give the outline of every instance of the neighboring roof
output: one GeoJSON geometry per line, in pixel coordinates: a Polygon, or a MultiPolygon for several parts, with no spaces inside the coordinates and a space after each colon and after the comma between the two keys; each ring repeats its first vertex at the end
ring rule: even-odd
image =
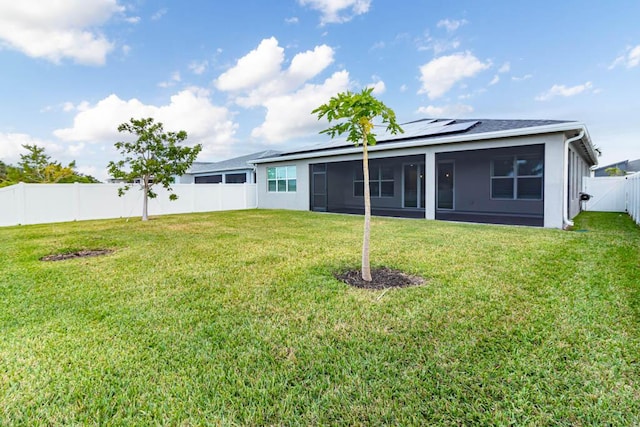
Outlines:
{"type": "Polygon", "coordinates": [[[606,169],[613,168],[618,168],[626,172],[640,172],[640,158],[635,160],[625,160],[599,167],[593,170],[596,174],[600,172],[605,173],[606,169]]]}
{"type": "MultiPolygon", "coordinates": [[[[405,133],[394,135],[386,133],[378,134],[376,146],[370,149],[375,150],[380,150],[418,146],[471,141],[485,139],[559,132],[571,132],[566,136],[573,137],[583,131],[582,146],[586,156],[590,157],[594,164],[597,164],[597,157],[584,124],[574,121],[550,120],[508,120],[486,119],[424,119],[401,124],[405,133]]],[[[340,154],[348,152],[354,149],[353,143],[342,139],[291,150],[270,158],[264,157],[253,162],[259,163],[304,157],[311,157],[322,154],[340,154]]]]}
{"type": "Polygon", "coordinates": [[[267,157],[273,157],[279,155],[280,151],[268,150],[233,158],[217,162],[194,162],[187,174],[196,174],[216,172],[221,172],[234,170],[251,169],[253,168],[252,161],[267,157]]]}

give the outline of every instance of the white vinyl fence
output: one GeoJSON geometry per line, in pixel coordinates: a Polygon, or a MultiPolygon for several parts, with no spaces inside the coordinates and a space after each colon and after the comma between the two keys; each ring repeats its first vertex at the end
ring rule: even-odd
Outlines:
{"type": "Polygon", "coordinates": [[[627,211],[636,223],[640,225],[640,172],[633,175],[627,176],[627,211]]]}
{"type": "MultiPolygon", "coordinates": [[[[119,184],[27,184],[21,183],[10,187],[0,188],[0,226],[4,226],[61,222],[98,219],[140,217],[142,213],[143,193],[139,188],[133,187],[122,197],[118,197],[119,184]]],[[[149,199],[149,215],[158,215],[184,213],[247,209],[251,209],[257,206],[255,184],[175,184],[171,186],[178,197],[174,202],[169,200],[168,192],[161,187],[153,190],[159,195],[154,199],[149,199]]]]}
{"type": "Polygon", "coordinates": [[[631,175],[616,177],[591,177],[583,179],[583,192],[593,196],[590,200],[585,203],[584,208],[589,211],[612,212],[626,212],[633,218],[636,223],[640,224],[640,172],[631,175]]]}
{"type": "Polygon", "coordinates": [[[583,179],[583,192],[592,196],[590,200],[584,203],[585,210],[603,212],[626,212],[626,177],[622,176],[613,176],[611,177],[589,177],[583,179]]]}

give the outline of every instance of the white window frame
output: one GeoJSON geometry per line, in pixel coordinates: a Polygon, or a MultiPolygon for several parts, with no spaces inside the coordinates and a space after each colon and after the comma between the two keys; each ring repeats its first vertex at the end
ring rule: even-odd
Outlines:
{"type": "Polygon", "coordinates": [[[280,166],[268,167],[266,168],[267,182],[267,192],[274,193],[295,193],[297,190],[297,171],[295,165],[288,165],[286,166],[280,166]],[[275,178],[269,178],[269,171],[273,169],[275,178]],[[284,190],[280,190],[279,182],[284,180],[284,190]],[[271,191],[270,186],[271,182],[275,183],[275,189],[271,191]]]}

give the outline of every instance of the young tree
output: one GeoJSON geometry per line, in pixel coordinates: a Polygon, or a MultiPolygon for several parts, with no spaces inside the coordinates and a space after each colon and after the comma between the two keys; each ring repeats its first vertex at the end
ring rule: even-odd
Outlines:
{"type": "Polygon", "coordinates": [[[195,160],[202,148],[200,144],[193,147],[182,147],[177,145],[187,139],[187,133],[182,130],[178,132],[164,132],[162,122],[155,123],[153,118],[137,119],[131,118],[129,123],[123,123],[118,127],[118,131],[137,135],[137,139],[132,142],[116,142],[115,146],[125,159],[116,162],[110,161],[107,168],[113,178],[124,180],[127,184],[118,190],[120,197],[133,186],[130,184],[139,179],[143,192],[143,202],[142,221],[148,220],[148,198],[154,198],[158,196],[152,189],[158,183],[170,192],[170,200],[176,200],[177,196],[172,191],[171,185],[175,175],[183,175],[195,160]]]}
{"type": "Polygon", "coordinates": [[[312,113],[318,115],[318,119],[325,117],[329,122],[338,121],[338,123],[320,132],[330,135],[333,139],[336,135],[347,134],[347,141],[353,142],[357,146],[362,144],[363,150],[364,199],[365,208],[362,254],[362,278],[366,281],[372,281],[369,258],[371,210],[368,153],[368,145],[376,145],[376,136],[374,132],[374,120],[379,120],[386,126],[386,130],[392,134],[403,133],[402,129],[396,122],[395,112],[372,95],[373,88],[368,88],[359,93],[353,93],[349,91],[345,93],[340,93],[331,98],[329,102],[313,110],[312,113]]]}
{"type": "Polygon", "coordinates": [[[22,177],[24,182],[37,183],[46,182],[45,175],[45,168],[50,164],[51,164],[49,155],[45,154],[45,148],[34,145],[25,144],[21,146],[28,152],[25,154],[20,154],[20,162],[17,163],[22,172],[22,177]]]}

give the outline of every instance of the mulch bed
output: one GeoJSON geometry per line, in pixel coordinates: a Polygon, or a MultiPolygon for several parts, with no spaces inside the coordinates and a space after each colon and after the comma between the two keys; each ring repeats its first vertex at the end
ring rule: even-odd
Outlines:
{"type": "Polygon", "coordinates": [[[58,261],[77,258],[93,257],[98,256],[105,255],[113,253],[114,250],[102,249],[100,250],[83,250],[75,252],[69,253],[57,254],[47,255],[39,259],[42,261],[58,261]]]}
{"type": "Polygon", "coordinates": [[[334,274],[335,278],[351,286],[360,288],[378,290],[392,288],[398,288],[421,285],[427,282],[423,277],[409,275],[398,270],[394,270],[384,267],[371,270],[372,281],[368,282],[363,280],[361,274],[361,270],[351,270],[334,274]]]}

